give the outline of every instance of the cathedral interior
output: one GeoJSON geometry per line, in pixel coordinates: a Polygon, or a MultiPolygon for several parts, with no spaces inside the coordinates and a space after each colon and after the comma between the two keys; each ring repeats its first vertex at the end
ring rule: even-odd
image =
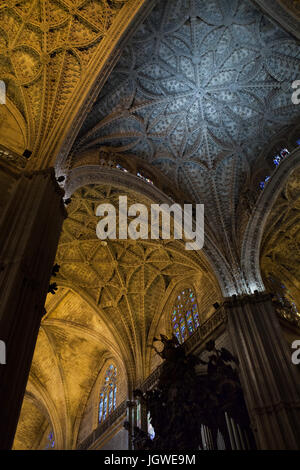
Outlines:
{"type": "Polygon", "coordinates": [[[0,339],[5,346],[5,359],[0,366],[0,448],[18,450],[97,450],[189,449],[181,436],[193,421],[193,450],[300,450],[300,360],[293,360],[296,343],[300,350],[300,0],[1,0],[0,11],[0,179],[0,339]],[[99,239],[96,233],[98,204],[117,206],[120,196],[127,196],[128,205],[179,204],[204,204],[204,248],[186,251],[184,240],[174,238],[99,239]],[[168,440],[171,419],[173,440],[168,440]]]}

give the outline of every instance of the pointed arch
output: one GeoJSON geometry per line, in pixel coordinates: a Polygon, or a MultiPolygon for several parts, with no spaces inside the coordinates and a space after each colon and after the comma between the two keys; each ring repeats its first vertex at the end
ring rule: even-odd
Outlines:
{"type": "Polygon", "coordinates": [[[256,290],[260,292],[264,291],[265,287],[262,278],[260,268],[260,250],[262,238],[268,218],[274,204],[292,172],[300,165],[300,148],[297,148],[280,164],[258,199],[251,216],[246,229],[243,240],[241,254],[241,266],[250,292],[254,293],[256,290]]]}

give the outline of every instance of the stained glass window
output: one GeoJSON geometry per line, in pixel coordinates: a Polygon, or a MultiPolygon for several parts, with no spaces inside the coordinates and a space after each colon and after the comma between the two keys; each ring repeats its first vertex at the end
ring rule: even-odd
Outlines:
{"type": "Polygon", "coordinates": [[[150,412],[148,412],[147,416],[147,420],[148,434],[151,440],[153,440],[155,436],[155,431],[151,423],[151,421],[150,412]]]}
{"type": "Polygon", "coordinates": [[[145,176],[140,172],[137,172],[137,176],[139,177],[148,183],[153,185],[154,184],[152,180],[145,176]]]}
{"type": "Polygon", "coordinates": [[[116,166],[116,168],[122,171],[127,172],[129,171],[119,163],[117,163],[116,166]]]}
{"type": "Polygon", "coordinates": [[[108,368],[105,375],[104,381],[104,385],[102,389],[100,394],[99,409],[99,423],[103,422],[108,416],[116,407],[116,399],[117,387],[116,383],[117,379],[117,369],[112,363],[108,368]]]}
{"type": "Polygon", "coordinates": [[[50,450],[50,449],[55,447],[55,440],[53,431],[51,430],[47,437],[47,443],[44,449],[45,450],[50,450]]]}
{"type": "MultiPolygon", "coordinates": [[[[289,150],[285,148],[284,148],[280,150],[279,154],[273,157],[273,162],[277,168],[283,160],[290,154],[289,150]]],[[[266,176],[264,180],[259,183],[259,186],[261,190],[264,190],[265,187],[267,182],[270,180],[271,176],[266,176]]]]}
{"type": "Polygon", "coordinates": [[[175,335],[180,343],[182,343],[198,328],[199,324],[199,317],[198,308],[195,295],[191,289],[186,289],[178,295],[171,315],[172,327],[174,335],[175,335]]]}
{"type": "Polygon", "coordinates": [[[285,159],[286,156],[289,155],[290,152],[285,148],[280,151],[278,155],[276,155],[273,159],[274,164],[277,166],[279,166],[279,165],[283,159],[285,159]]]}
{"type": "Polygon", "coordinates": [[[265,187],[266,183],[270,180],[270,176],[267,176],[264,181],[260,182],[259,186],[261,187],[259,188],[263,190],[265,187]]]}

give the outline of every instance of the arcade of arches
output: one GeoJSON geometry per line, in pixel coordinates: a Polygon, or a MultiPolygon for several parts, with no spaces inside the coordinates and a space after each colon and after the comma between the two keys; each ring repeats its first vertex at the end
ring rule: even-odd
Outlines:
{"type": "MultiPolygon", "coordinates": [[[[0,340],[6,344],[6,363],[0,365],[0,449],[135,449],[134,439],[123,424],[128,419],[130,429],[137,425],[154,436],[148,413],[134,397],[134,389],[148,390],[156,385],[163,360],[154,344],[159,335],[175,335],[187,354],[203,355],[208,340],[214,340],[218,348],[227,348],[238,360],[237,371],[244,397],[254,447],[261,449],[300,449],[300,365],[292,363],[292,343],[300,338],[300,106],[292,102],[292,83],[300,78],[300,1],[236,0],[4,0],[0,6],[0,78],[6,85],[6,100],[0,107],[0,340]],[[185,250],[185,240],[174,239],[100,240],[96,234],[96,209],[100,203],[118,206],[119,196],[126,196],[129,204],[205,204],[205,241],[202,251],[185,250]]],[[[228,425],[230,449],[246,449],[248,444],[232,420],[228,425]]],[[[199,423],[199,448],[213,448],[207,432],[199,423]]],[[[217,448],[226,448],[226,439],[219,431],[217,448]]]]}

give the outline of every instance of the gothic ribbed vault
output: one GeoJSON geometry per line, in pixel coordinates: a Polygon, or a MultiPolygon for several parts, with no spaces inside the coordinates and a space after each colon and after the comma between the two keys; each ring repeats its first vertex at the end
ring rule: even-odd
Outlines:
{"type": "Polygon", "coordinates": [[[263,237],[261,249],[261,266],[265,280],[270,276],[281,281],[288,289],[299,307],[300,305],[300,208],[300,168],[298,167],[291,175],[273,207],[267,223],[267,228],[263,237]]]}
{"type": "Polygon", "coordinates": [[[83,125],[73,149],[73,154],[110,144],[120,152],[130,152],[142,157],[163,172],[195,202],[204,204],[210,215],[210,222],[227,257],[237,258],[236,233],[239,223],[236,218],[239,198],[242,190],[250,183],[252,174],[261,166],[274,136],[285,135],[295,126],[300,110],[291,100],[292,91],[291,84],[299,75],[299,45],[288,33],[276,26],[247,0],[213,0],[209,2],[202,0],[160,1],[129,43],[83,125]]]}
{"type": "Polygon", "coordinates": [[[104,67],[109,53],[112,53],[119,39],[139,10],[143,8],[144,1],[106,0],[4,0],[0,6],[0,79],[5,81],[7,92],[7,100],[15,109],[15,114],[20,126],[25,127],[24,144],[23,150],[28,148],[33,154],[29,167],[38,168],[47,166],[61,148],[61,143],[70,129],[71,123],[76,129],[76,117],[79,109],[83,107],[100,69],[104,67]],[[105,36],[110,29],[110,37],[105,36]]]}
{"type": "Polygon", "coordinates": [[[110,203],[116,206],[120,195],[128,196],[128,205],[138,202],[149,206],[149,201],[129,190],[122,191],[110,185],[91,185],[78,189],[73,195],[59,244],[56,261],[61,266],[58,275],[51,280],[60,287],[55,295],[49,294],[46,304],[46,314],[42,321],[34,356],[15,442],[16,449],[37,444],[38,435],[42,436],[45,423],[51,423],[57,438],[57,445],[67,449],[76,447],[80,424],[88,398],[106,360],[111,357],[124,372],[123,387],[117,401],[127,398],[128,387],[145,380],[153,367],[153,351],[150,346],[153,342],[153,337],[161,332],[161,318],[166,315],[166,325],[173,305],[166,304],[172,294],[177,292],[178,286],[195,286],[199,307],[200,320],[205,321],[214,310],[212,304],[221,299],[219,288],[209,266],[201,253],[185,251],[182,242],[178,240],[137,241],[131,240],[101,242],[96,236],[95,228],[99,219],[95,215],[95,208],[101,203],[110,203]],[[41,412],[26,414],[32,396],[41,407],[45,419],[41,420],[41,412]]]}

